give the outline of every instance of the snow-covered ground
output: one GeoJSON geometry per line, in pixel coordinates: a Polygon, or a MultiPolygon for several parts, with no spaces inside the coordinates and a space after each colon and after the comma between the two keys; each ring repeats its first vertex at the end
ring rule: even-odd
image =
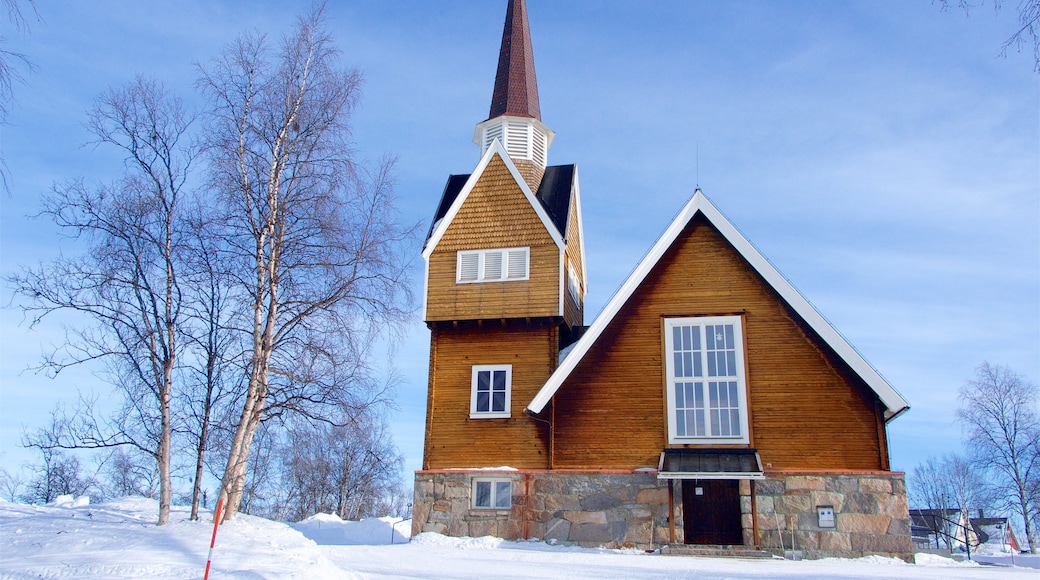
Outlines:
{"type": "MultiPolygon", "coordinates": [[[[210,578],[310,578],[314,579],[367,578],[662,578],[793,578],[816,579],[834,578],[957,579],[1037,579],[1037,571],[1020,565],[1040,566],[1038,557],[1017,557],[1018,567],[958,563],[942,557],[921,555],[916,566],[885,558],[805,561],[711,559],[650,555],[637,551],[598,550],[546,545],[542,542],[508,542],[493,538],[452,538],[424,533],[408,542],[409,523],[392,517],[345,523],[334,516],[319,515],[290,526],[242,514],[219,529],[210,578]]],[[[174,508],[169,526],[155,527],[156,502],[141,498],[127,498],[97,505],[65,501],[61,505],[29,506],[0,501],[0,578],[200,578],[205,567],[212,526],[210,513],[200,522],[188,521],[186,508],[174,508]]]]}

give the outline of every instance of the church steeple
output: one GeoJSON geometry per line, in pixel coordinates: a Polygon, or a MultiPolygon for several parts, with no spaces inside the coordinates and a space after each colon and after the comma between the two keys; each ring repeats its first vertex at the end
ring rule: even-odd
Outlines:
{"type": "Polygon", "coordinates": [[[530,33],[525,0],[509,0],[504,26],[494,90],[488,119],[477,125],[474,135],[474,142],[479,146],[482,156],[496,139],[501,141],[511,159],[520,171],[532,191],[538,188],[547,164],[547,153],[555,134],[541,122],[539,100],[530,33]]]}
{"type": "Polygon", "coordinates": [[[498,67],[490,110],[489,119],[504,115],[526,117],[540,120],[539,100],[531,40],[525,0],[509,0],[499,56],[498,67]]]}

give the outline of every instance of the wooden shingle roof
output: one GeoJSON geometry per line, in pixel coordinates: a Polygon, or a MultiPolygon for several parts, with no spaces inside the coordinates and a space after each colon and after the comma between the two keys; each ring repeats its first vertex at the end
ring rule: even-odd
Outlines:
{"type": "MultiPolygon", "coordinates": [[[[576,169],[574,164],[547,167],[535,196],[551,220],[561,238],[565,236],[576,169]]],[[[437,225],[447,214],[455,201],[473,174],[460,174],[449,176],[426,237],[427,242],[432,235],[437,225]]]]}

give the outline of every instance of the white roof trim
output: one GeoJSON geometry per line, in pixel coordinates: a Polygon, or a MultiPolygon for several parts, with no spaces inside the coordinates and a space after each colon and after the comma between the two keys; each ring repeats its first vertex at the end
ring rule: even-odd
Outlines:
{"type": "Polygon", "coordinates": [[[527,407],[529,412],[540,413],[610,323],[686,226],[700,212],[787,303],[871,388],[886,407],[885,416],[886,422],[910,408],[908,403],[802,295],[698,189],[625,282],[609,301],[600,314],[527,407]]]}
{"type": "Polygon", "coordinates": [[[459,211],[495,154],[500,156],[513,177],[556,245],[562,252],[565,247],[564,239],[553,223],[550,217],[542,205],[537,199],[504,148],[500,140],[496,139],[490,148],[486,151],[445,215],[438,223],[427,242],[422,254],[424,258],[428,259],[459,211]]]}

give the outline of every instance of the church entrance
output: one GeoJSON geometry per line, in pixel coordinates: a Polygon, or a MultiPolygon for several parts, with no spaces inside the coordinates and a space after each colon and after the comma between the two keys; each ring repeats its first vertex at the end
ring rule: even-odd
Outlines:
{"type": "Polygon", "coordinates": [[[743,545],[738,480],[710,479],[712,480],[682,480],[682,503],[684,543],[706,545],[743,545]]]}

